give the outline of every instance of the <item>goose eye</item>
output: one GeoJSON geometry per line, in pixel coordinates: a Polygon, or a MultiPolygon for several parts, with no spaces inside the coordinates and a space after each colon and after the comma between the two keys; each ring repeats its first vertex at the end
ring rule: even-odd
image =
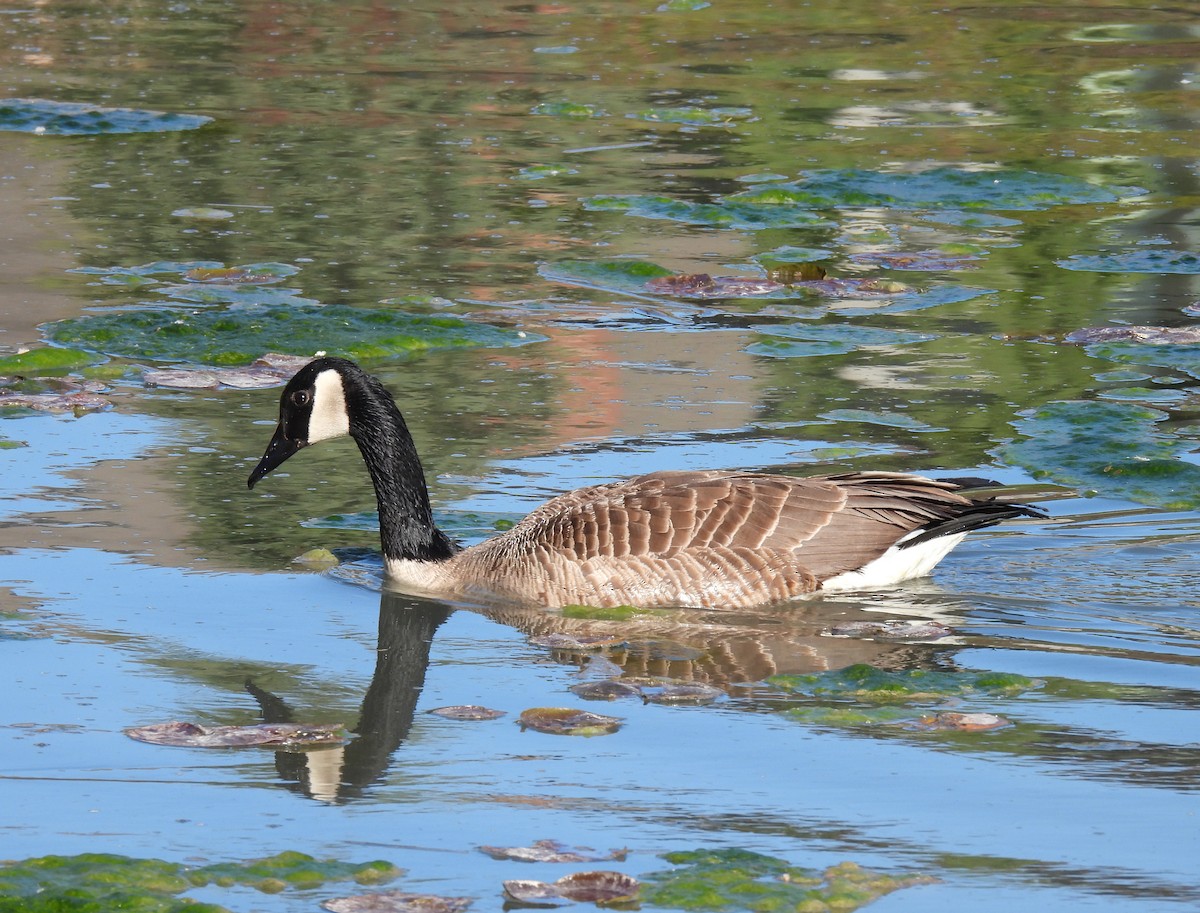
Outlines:
{"type": "Polygon", "coordinates": [[[307,406],[311,399],[311,395],[309,391],[305,390],[300,390],[292,393],[290,398],[293,405],[299,407],[307,406]]]}

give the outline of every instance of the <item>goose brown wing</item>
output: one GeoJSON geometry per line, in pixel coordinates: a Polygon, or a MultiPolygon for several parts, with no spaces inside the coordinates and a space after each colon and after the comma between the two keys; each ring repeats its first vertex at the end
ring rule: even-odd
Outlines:
{"type": "Polygon", "coordinates": [[[594,558],[670,557],[685,552],[718,549],[745,549],[795,553],[795,561],[819,580],[868,564],[911,531],[967,513],[977,504],[955,493],[956,485],[899,473],[859,473],[805,478],[723,471],[668,471],[569,492],[542,505],[505,536],[504,550],[510,555],[548,550],[578,561],[594,558]]]}

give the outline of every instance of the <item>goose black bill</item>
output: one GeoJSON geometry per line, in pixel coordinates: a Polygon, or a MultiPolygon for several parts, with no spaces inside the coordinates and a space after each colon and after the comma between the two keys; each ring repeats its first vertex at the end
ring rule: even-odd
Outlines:
{"type": "Polygon", "coordinates": [[[259,480],[279,466],[305,446],[305,442],[287,438],[283,425],[279,425],[276,430],[262,458],[250,475],[247,482],[248,488],[252,489],[259,480]]]}

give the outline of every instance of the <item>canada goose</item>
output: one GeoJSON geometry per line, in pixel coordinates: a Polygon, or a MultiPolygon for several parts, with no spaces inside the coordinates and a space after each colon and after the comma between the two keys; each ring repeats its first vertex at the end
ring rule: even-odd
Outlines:
{"type": "Polygon", "coordinates": [[[306,445],[349,434],[357,442],[377,494],[382,549],[390,585],[411,593],[548,606],[575,604],[660,606],[674,605],[750,607],[817,592],[884,586],[928,573],[969,531],[1015,517],[1043,515],[1036,507],[991,499],[974,501],[957,493],[958,484],[892,472],[858,472],[803,478],[738,471],[664,471],[572,491],[547,501],[510,530],[463,550],[434,525],[425,479],[415,445],[395,401],[382,384],[352,361],[324,356],[307,364],[289,381],[281,395],[279,424],[262,458],[247,480],[250,487],[306,445]]]}

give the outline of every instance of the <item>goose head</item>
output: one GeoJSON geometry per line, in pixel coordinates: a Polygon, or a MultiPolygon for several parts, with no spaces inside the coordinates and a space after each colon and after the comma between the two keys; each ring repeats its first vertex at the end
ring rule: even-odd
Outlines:
{"type": "Polygon", "coordinates": [[[253,488],[256,483],[306,446],[351,434],[353,424],[347,396],[346,381],[359,368],[345,359],[326,357],[313,360],[293,376],[281,393],[278,425],[263,456],[248,479],[248,487],[253,488]]]}

